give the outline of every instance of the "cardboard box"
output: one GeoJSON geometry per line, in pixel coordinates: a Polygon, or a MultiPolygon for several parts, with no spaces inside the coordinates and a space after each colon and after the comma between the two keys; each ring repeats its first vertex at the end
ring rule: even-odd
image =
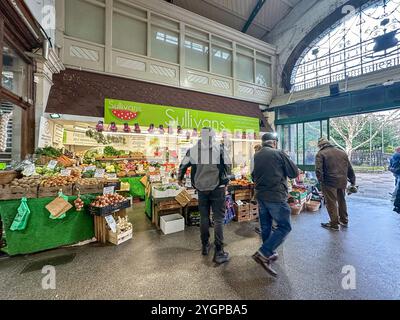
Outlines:
{"type": "Polygon", "coordinates": [[[179,214],[172,214],[170,215],[161,216],[160,219],[160,226],[162,231],[165,235],[174,233],[182,231],[184,231],[185,225],[185,221],[183,216],[179,214]]]}

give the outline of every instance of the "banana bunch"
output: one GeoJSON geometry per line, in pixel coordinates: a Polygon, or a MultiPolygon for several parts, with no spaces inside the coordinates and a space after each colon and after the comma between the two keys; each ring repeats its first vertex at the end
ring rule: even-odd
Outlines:
{"type": "Polygon", "coordinates": [[[12,113],[2,113],[4,114],[0,114],[0,152],[4,152],[6,150],[7,146],[7,129],[8,123],[12,115],[12,113]]]}

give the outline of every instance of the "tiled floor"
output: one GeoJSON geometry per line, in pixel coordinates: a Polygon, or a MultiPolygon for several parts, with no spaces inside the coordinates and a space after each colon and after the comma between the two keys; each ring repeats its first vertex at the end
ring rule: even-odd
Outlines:
{"type": "Polygon", "coordinates": [[[312,214],[303,213],[293,218],[293,230],[283,247],[279,249],[280,260],[274,265],[280,278],[274,279],[267,275],[250,257],[258,248],[261,239],[253,232],[255,223],[230,223],[225,230],[227,249],[231,255],[231,260],[228,264],[217,267],[211,261],[212,257],[202,257],[200,253],[199,232],[197,227],[188,228],[183,232],[165,236],[156,231],[143,213],[143,206],[138,206],[129,213],[135,227],[134,239],[118,247],[110,246],[103,247],[95,244],[80,247],[55,250],[43,253],[0,260],[0,299],[400,299],[400,279],[397,268],[400,264],[400,215],[393,212],[389,201],[349,197],[350,228],[337,232],[331,232],[320,227],[320,223],[327,220],[326,210],[312,214]],[[21,273],[27,265],[62,255],[67,262],[56,267],[56,290],[43,290],[41,285],[44,275],[38,270],[21,273]],[[356,290],[343,290],[343,266],[353,266],[356,273],[356,290]],[[71,253],[76,255],[70,263],[71,253]]]}

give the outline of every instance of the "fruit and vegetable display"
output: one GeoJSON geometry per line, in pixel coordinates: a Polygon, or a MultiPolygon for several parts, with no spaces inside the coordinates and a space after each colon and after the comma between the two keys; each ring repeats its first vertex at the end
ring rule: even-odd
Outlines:
{"type": "Polygon", "coordinates": [[[99,179],[95,178],[81,178],[76,181],[76,183],[80,185],[89,186],[98,185],[100,181],[99,179]]]}
{"type": "Polygon", "coordinates": [[[71,185],[77,181],[78,179],[78,177],[74,176],[64,177],[66,176],[53,176],[55,177],[50,177],[45,179],[40,182],[40,186],[45,187],[59,187],[71,185]]]}
{"type": "Polygon", "coordinates": [[[230,184],[231,186],[246,187],[252,186],[253,184],[252,182],[246,179],[236,179],[238,180],[231,181],[230,184]]]}
{"type": "Polygon", "coordinates": [[[122,233],[130,230],[133,228],[132,223],[129,222],[128,217],[117,217],[116,226],[117,224],[117,233],[122,233]]]}
{"type": "Polygon", "coordinates": [[[10,183],[10,187],[13,188],[21,188],[23,189],[34,188],[38,186],[40,182],[40,177],[38,176],[34,176],[30,177],[24,177],[20,179],[15,179],[10,183]]]}
{"type": "Polygon", "coordinates": [[[82,211],[83,207],[84,207],[84,203],[83,201],[80,197],[79,195],[75,201],[74,200],[74,205],[77,212],[78,210],[78,212],[82,211]]]}
{"type": "Polygon", "coordinates": [[[123,202],[127,200],[126,198],[118,194],[106,194],[108,195],[97,196],[94,202],[91,203],[91,206],[99,208],[107,207],[108,206],[117,204],[123,202]]]}
{"type": "Polygon", "coordinates": [[[42,148],[38,148],[35,152],[36,155],[39,156],[44,156],[52,158],[57,158],[61,156],[62,156],[62,151],[53,147],[49,146],[42,148]]]}

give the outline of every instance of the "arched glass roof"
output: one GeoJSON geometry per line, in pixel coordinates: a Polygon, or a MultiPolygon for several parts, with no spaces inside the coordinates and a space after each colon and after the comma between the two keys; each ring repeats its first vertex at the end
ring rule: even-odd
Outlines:
{"type": "Polygon", "coordinates": [[[339,21],[328,29],[309,45],[297,62],[291,76],[291,91],[300,91],[355,77],[400,65],[400,0],[374,0],[357,9],[350,6],[343,6],[344,18],[339,21]]]}

